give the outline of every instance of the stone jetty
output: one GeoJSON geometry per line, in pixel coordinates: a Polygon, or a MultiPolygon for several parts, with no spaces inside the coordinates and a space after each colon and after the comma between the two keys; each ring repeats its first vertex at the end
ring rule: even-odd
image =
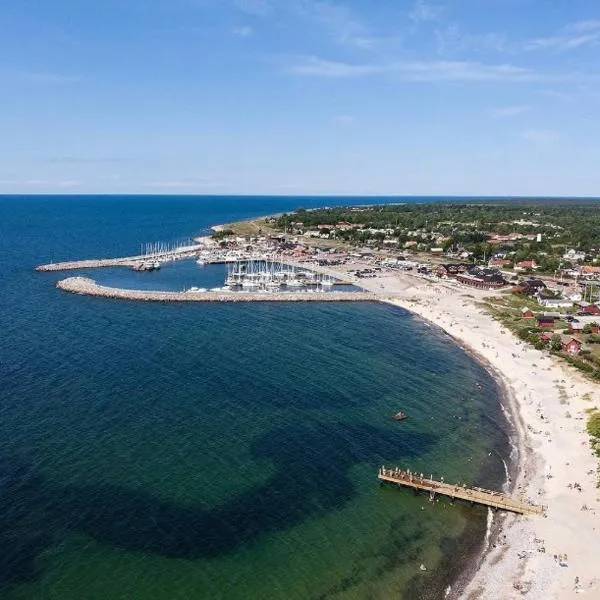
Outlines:
{"type": "Polygon", "coordinates": [[[66,270],[73,270],[89,268],[97,268],[119,266],[134,267],[139,264],[150,261],[167,261],[185,258],[192,258],[196,252],[204,248],[202,245],[192,245],[178,248],[174,250],[158,254],[136,256],[116,258],[69,261],[54,263],[43,264],[36,267],[36,271],[45,272],[50,272],[66,270]]]}
{"type": "Polygon", "coordinates": [[[377,301],[376,295],[369,292],[250,292],[210,291],[203,292],[185,291],[180,292],[160,291],[131,290],[101,286],[91,279],[84,277],[71,277],[57,282],[56,287],[64,291],[84,295],[116,299],[153,302],[315,302],[354,302],[377,301]]]}

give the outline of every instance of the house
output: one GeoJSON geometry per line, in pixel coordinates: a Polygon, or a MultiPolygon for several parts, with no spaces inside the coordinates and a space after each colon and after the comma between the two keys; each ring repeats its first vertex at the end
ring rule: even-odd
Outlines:
{"type": "Polygon", "coordinates": [[[562,348],[565,353],[572,355],[576,355],[580,352],[582,347],[582,343],[574,338],[573,338],[567,342],[563,343],[562,348]]]}
{"type": "Polygon", "coordinates": [[[555,318],[553,316],[539,315],[536,317],[537,327],[544,329],[553,329],[554,327],[555,318]]]}
{"type": "Polygon", "coordinates": [[[535,318],[535,316],[532,310],[528,308],[524,307],[521,312],[521,317],[525,319],[531,319],[535,318]]]}
{"type": "Polygon", "coordinates": [[[491,267],[506,267],[512,264],[512,261],[508,259],[504,258],[496,257],[492,257],[488,262],[488,266],[491,267]]]}
{"type": "Polygon", "coordinates": [[[586,253],[581,251],[577,251],[574,249],[570,249],[563,255],[563,259],[566,260],[576,262],[585,260],[586,256],[586,253]]]}
{"type": "Polygon", "coordinates": [[[547,342],[551,341],[552,337],[552,335],[548,333],[544,332],[545,333],[540,334],[539,339],[543,342],[547,342]]]}
{"type": "Polygon", "coordinates": [[[450,277],[454,277],[461,273],[466,272],[471,265],[464,263],[458,263],[456,264],[445,264],[439,265],[436,272],[438,276],[443,277],[443,276],[450,277]]]}
{"type": "Polygon", "coordinates": [[[524,295],[533,295],[546,288],[546,284],[542,280],[538,279],[529,279],[519,284],[513,288],[513,292],[521,293],[524,295]]]}
{"type": "Polygon", "coordinates": [[[537,269],[537,264],[535,260],[525,260],[518,262],[515,266],[515,270],[529,270],[527,269],[533,270],[537,269]]]}
{"type": "Polygon", "coordinates": [[[588,305],[582,308],[581,312],[591,315],[600,315],[600,308],[595,304],[588,304],[588,305]]]}
{"type": "Polygon", "coordinates": [[[584,325],[584,324],[578,321],[570,321],[569,324],[568,329],[569,333],[574,333],[579,334],[583,333],[584,325]]]}
{"type": "Polygon", "coordinates": [[[571,308],[573,305],[572,301],[561,297],[539,297],[539,303],[548,308],[571,308]]]}

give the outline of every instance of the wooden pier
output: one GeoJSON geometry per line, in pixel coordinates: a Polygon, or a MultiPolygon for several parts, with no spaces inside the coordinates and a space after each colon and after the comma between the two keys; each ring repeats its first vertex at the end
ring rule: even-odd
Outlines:
{"type": "Polygon", "coordinates": [[[543,514],[545,508],[514,499],[506,496],[500,492],[487,490],[476,487],[469,487],[464,484],[455,484],[444,482],[443,478],[438,481],[431,478],[426,478],[421,474],[414,473],[409,470],[395,469],[380,467],[378,475],[378,479],[383,482],[387,482],[419,490],[428,492],[432,501],[437,493],[453,499],[460,499],[494,508],[525,515],[536,515],[543,514]]]}

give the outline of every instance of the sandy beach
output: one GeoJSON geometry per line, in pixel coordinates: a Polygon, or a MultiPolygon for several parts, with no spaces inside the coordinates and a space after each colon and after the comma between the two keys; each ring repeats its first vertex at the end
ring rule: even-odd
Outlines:
{"type": "Polygon", "coordinates": [[[548,507],[545,516],[528,518],[496,514],[488,548],[483,550],[480,564],[470,581],[456,584],[449,597],[475,599],[508,599],[519,598],[570,599],[583,593],[592,598],[600,598],[600,490],[596,488],[597,460],[591,452],[585,427],[586,419],[585,409],[598,405],[599,390],[597,386],[584,380],[578,373],[542,352],[525,345],[478,307],[478,301],[493,293],[467,289],[452,283],[429,281],[406,274],[385,273],[375,278],[361,280],[360,285],[376,293],[387,302],[402,307],[440,327],[480,359],[501,382],[506,391],[508,417],[513,423],[517,437],[516,480],[507,482],[509,492],[548,507]]]}

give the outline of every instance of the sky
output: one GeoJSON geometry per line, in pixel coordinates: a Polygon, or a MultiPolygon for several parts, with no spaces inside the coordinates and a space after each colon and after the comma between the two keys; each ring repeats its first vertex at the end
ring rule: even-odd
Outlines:
{"type": "Polygon", "coordinates": [[[0,5],[0,193],[241,194],[512,195],[600,196],[600,2],[593,0],[260,0],[1,0],[0,5]]]}

